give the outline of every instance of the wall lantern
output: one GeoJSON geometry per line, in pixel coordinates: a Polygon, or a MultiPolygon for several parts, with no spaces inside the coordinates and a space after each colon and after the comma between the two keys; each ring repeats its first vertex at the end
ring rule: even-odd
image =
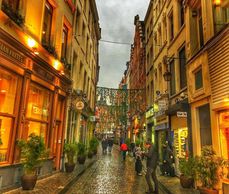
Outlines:
{"type": "Polygon", "coordinates": [[[170,81],[172,76],[171,72],[168,71],[168,68],[165,73],[163,75],[165,81],[170,81]]]}
{"type": "Polygon", "coordinates": [[[39,54],[37,47],[37,44],[35,40],[30,37],[28,37],[27,41],[27,45],[31,48],[34,54],[37,55],[39,54]]]}
{"type": "Polygon", "coordinates": [[[220,6],[221,4],[221,0],[214,0],[214,5],[216,6],[220,6]]]}
{"type": "Polygon", "coordinates": [[[56,70],[60,70],[60,65],[61,65],[59,61],[56,59],[53,61],[53,66],[56,70]]]}
{"type": "Polygon", "coordinates": [[[27,43],[30,48],[34,48],[36,45],[36,44],[35,40],[29,37],[27,40],[27,43]]]}

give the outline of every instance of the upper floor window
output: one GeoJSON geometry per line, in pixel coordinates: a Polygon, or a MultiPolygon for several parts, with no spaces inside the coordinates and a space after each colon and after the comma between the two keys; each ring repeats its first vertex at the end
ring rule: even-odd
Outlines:
{"type": "Polygon", "coordinates": [[[184,10],[183,1],[181,0],[179,2],[179,23],[180,27],[182,27],[184,23],[184,10]]]}
{"type": "Polygon", "coordinates": [[[221,0],[219,4],[215,3],[213,8],[214,14],[214,19],[215,31],[217,32],[221,30],[225,25],[229,23],[229,1],[227,0],[221,0]]]}
{"type": "Polygon", "coordinates": [[[186,58],[185,51],[185,47],[183,47],[179,52],[179,57],[180,73],[180,89],[184,88],[184,86],[185,88],[187,84],[186,71],[186,58]]]}
{"type": "Polygon", "coordinates": [[[202,72],[202,68],[198,69],[195,73],[195,90],[197,90],[203,88],[203,81],[202,72]]]}
{"type": "Polygon", "coordinates": [[[176,80],[175,69],[175,65],[174,60],[175,59],[171,60],[169,64],[170,68],[171,75],[172,75],[170,83],[170,95],[174,95],[176,92],[176,80]]]}
{"type": "Polygon", "coordinates": [[[68,38],[68,27],[67,29],[66,25],[63,26],[62,39],[62,44],[61,57],[66,59],[67,52],[68,38]]]}
{"type": "Polygon", "coordinates": [[[9,9],[10,7],[13,11],[17,11],[19,7],[19,1],[21,0],[3,0],[2,4],[6,5],[6,7],[7,5],[9,9]]]}
{"type": "Polygon", "coordinates": [[[174,37],[174,24],[173,17],[173,13],[171,13],[168,18],[169,20],[169,28],[170,38],[169,36],[170,40],[171,41],[172,41],[174,37]]]}
{"type": "Polygon", "coordinates": [[[203,24],[202,15],[201,6],[198,10],[198,27],[199,37],[199,41],[200,49],[204,44],[203,29],[203,24]]]}
{"type": "Polygon", "coordinates": [[[46,45],[50,45],[51,38],[51,34],[52,20],[53,12],[53,8],[47,1],[45,5],[44,18],[43,22],[42,39],[42,44],[46,45]]]}

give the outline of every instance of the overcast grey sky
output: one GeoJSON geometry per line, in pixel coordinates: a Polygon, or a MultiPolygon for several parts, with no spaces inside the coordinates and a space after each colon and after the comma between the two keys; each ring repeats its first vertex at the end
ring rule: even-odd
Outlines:
{"type": "MultiPolygon", "coordinates": [[[[96,0],[100,21],[100,25],[102,29],[102,40],[116,41],[117,42],[133,43],[134,29],[134,16],[139,14],[140,20],[144,20],[147,9],[150,0],[96,0]]],[[[130,55],[130,45],[126,45],[112,44],[100,41],[99,53],[100,53],[99,59],[100,69],[100,73],[98,86],[117,88],[120,81],[126,68],[126,62],[129,61],[130,55]]]]}

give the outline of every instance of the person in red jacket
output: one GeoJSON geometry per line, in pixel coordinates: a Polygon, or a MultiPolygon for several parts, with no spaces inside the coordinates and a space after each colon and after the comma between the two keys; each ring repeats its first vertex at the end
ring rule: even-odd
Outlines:
{"type": "Polygon", "coordinates": [[[126,152],[128,151],[128,147],[126,143],[122,143],[120,148],[122,152],[123,159],[125,162],[126,156],[126,152]]]}

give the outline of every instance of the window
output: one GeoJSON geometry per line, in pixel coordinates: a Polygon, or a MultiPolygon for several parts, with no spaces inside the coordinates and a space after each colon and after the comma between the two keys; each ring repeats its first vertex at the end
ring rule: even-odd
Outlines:
{"type": "Polygon", "coordinates": [[[181,0],[179,2],[179,17],[180,27],[182,27],[184,23],[184,10],[183,1],[181,0]]]}
{"type": "Polygon", "coordinates": [[[8,72],[0,68],[0,162],[4,162],[9,160],[10,143],[11,145],[12,143],[11,139],[12,135],[12,130],[14,126],[14,121],[15,121],[14,117],[15,109],[15,105],[17,93],[17,91],[19,83],[19,78],[15,75],[8,72]]]}
{"type": "Polygon", "coordinates": [[[44,18],[43,24],[42,37],[42,44],[46,45],[50,45],[51,33],[52,22],[53,10],[52,6],[51,6],[47,1],[45,5],[44,18]]]}
{"type": "Polygon", "coordinates": [[[66,59],[67,52],[68,38],[68,27],[67,29],[66,25],[63,26],[62,37],[62,42],[61,57],[65,59],[66,59]]]}
{"type": "Polygon", "coordinates": [[[80,30],[79,32],[80,26],[80,22],[81,14],[79,9],[77,9],[76,14],[75,29],[75,39],[76,37],[77,39],[80,34],[80,30]]]}
{"type": "Polygon", "coordinates": [[[163,22],[163,42],[164,44],[166,40],[167,42],[167,26],[166,19],[164,19],[163,22]]]}
{"type": "Polygon", "coordinates": [[[173,13],[171,13],[169,17],[169,27],[170,37],[170,41],[172,41],[174,37],[174,28],[173,17],[173,13]]]}
{"type": "Polygon", "coordinates": [[[175,76],[176,78],[175,71],[175,66],[174,59],[169,63],[171,75],[170,88],[170,95],[174,95],[176,92],[176,81],[175,76]]]}
{"type": "Polygon", "coordinates": [[[16,12],[17,10],[18,12],[19,6],[19,0],[3,0],[3,2],[2,3],[11,7],[12,10],[16,12]]]}
{"type": "Polygon", "coordinates": [[[46,140],[48,121],[51,105],[51,99],[52,95],[50,91],[33,83],[30,85],[29,92],[29,96],[28,100],[26,116],[27,120],[26,124],[27,124],[24,136],[25,138],[29,136],[32,133],[34,133],[41,136],[46,140]]]}
{"type": "Polygon", "coordinates": [[[186,60],[185,51],[185,47],[183,47],[179,52],[179,57],[180,73],[180,89],[184,88],[184,86],[185,88],[187,84],[186,71],[186,60]]]}
{"type": "Polygon", "coordinates": [[[201,143],[201,147],[205,146],[206,145],[212,145],[212,141],[211,126],[210,113],[210,109],[209,104],[205,104],[207,105],[200,106],[198,109],[199,119],[200,135],[201,143]]]}
{"type": "Polygon", "coordinates": [[[223,27],[229,23],[229,2],[226,0],[222,0],[220,5],[216,6],[215,4],[213,8],[214,14],[214,20],[215,30],[216,32],[220,31],[223,27]]]}
{"type": "Polygon", "coordinates": [[[195,90],[201,89],[203,86],[202,70],[202,69],[201,67],[197,72],[196,70],[195,77],[195,90]]]}
{"type": "Polygon", "coordinates": [[[203,29],[202,16],[201,7],[198,11],[198,21],[199,35],[199,43],[200,49],[204,44],[203,29]]]}

